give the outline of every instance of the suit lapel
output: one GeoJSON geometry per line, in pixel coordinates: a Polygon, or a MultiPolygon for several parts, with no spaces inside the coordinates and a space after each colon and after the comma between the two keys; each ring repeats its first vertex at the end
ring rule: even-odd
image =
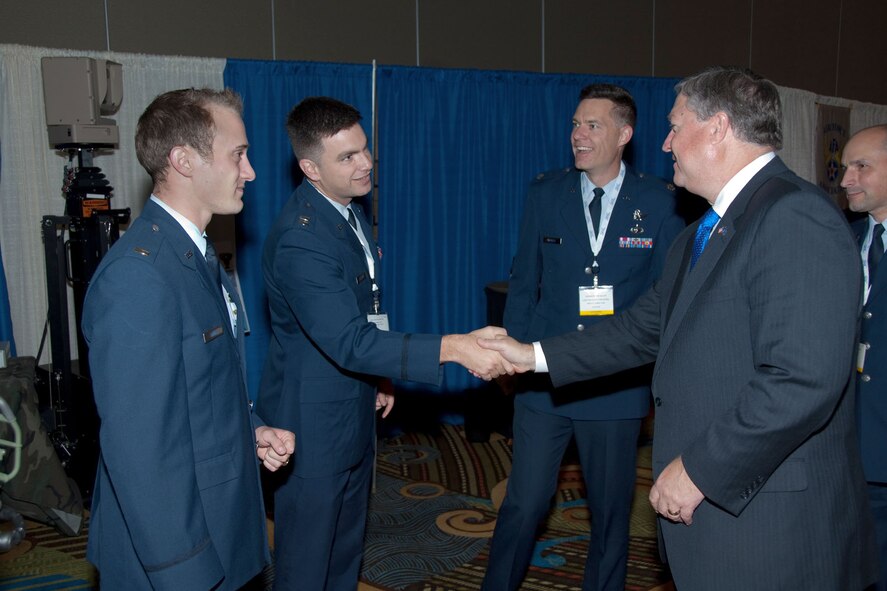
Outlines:
{"type": "MultiPolygon", "coordinates": [[[[205,259],[191,238],[181,225],[159,205],[149,200],[145,205],[141,216],[161,229],[165,238],[169,241],[180,263],[196,275],[199,281],[206,290],[212,294],[219,312],[225,321],[230,322],[227,304],[224,300],[220,286],[215,285],[207,266],[205,259]]],[[[224,331],[230,334],[230,330],[224,331]]],[[[230,323],[225,326],[230,327],[230,323]]]]}
{"type": "Polygon", "coordinates": [[[578,172],[569,175],[570,181],[565,192],[561,194],[559,200],[560,214],[564,225],[572,238],[582,245],[583,252],[588,260],[592,255],[589,239],[588,227],[586,221],[581,191],[580,176],[582,172],[578,172]]]}
{"type": "MultiPolygon", "coordinates": [[[[245,352],[245,329],[246,320],[245,311],[242,302],[234,285],[223,268],[221,275],[221,281],[233,303],[237,312],[235,316],[236,335],[231,335],[236,337],[236,349],[241,365],[242,374],[246,377],[245,352]]],[[[228,311],[226,302],[224,311],[226,319],[231,320],[227,315],[228,311]]]]}
{"type": "Polygon", "coordinates": [[[197,274],[205,288],[209,289],[212,282],[204,258],[189,235],[179,223],[160,206],[149,200],[146,204],[141,215],[153,224],[159,227],[166,239],[171,245],[181,264],[197,274]]]}
{"type": "MultiPolygon", "coordinates": [[[[344,241],[354,252],[359,254],[364,263],[364,267],[368,270],[364,250],[356,234],[340,211],[321,194],[306,180],[300,185],[299,190],[305,190],[307,194],[306,198],[310,203],[319,216],[323,217],[333,228],[333,235],[340,240],[344,241]]],[[[355,216],[364,231],[365,236],[370,236],[367,232],[367,226],[362,214],[358,215],[361,210],[357,204],[351,205],[355,210],[355,216]]]]}
{"type": "Polygon", "coordinates": [[[702,288],[706,284],[732,240],[743,229],[747,214],[766,200],[767,191],[759,191],[765,182],[781,172],[787,170],[779,158],[774,158],[746,184],[731,204],[720,221],[693,269],[689,271],[689,261],[693,240],[699,220],[693,225],[683,252],[683,257],[679,270],[674,292],[671,294],[670,303],[665,322],[665,328],[660,344],[660,356],[665,352],[702,288]]]}
{"type": "MultiPolygon", "coordinates": [[[[220,285],[216,284],[208,268],[205,258],[195,246],[193,258],[195,269],[203,285],[212,295],[221,316],[225,323],[226,330],[225,331],[231,338],[235,338],[236,335],[231,334],[229,309],[220,285]]],[[[227,274],[222,266],[221,268],[220,279],[229,291],[229,295],[233,288],[227,287],[231,284],[227,280],[227,274]]],[[[193,247],[193,240],[186,236],[193,247]]]]}
{"type": "MultiPolygon", "coordinates": [[[[682,282],[687,274],[692,251],[695,233],[700,221],[698,221],[687,230],[686,237],[681,255],[681,259],[677,273],[678,278],[675,283],[675,287],[670,291],[669,296],[668,305],[666,311],[664,324],[666,330],[663,334],[663,343],[668,329],[668,325],[674,313],[674,309],[679,296],[682,291],[682,282]]],[[[677,246],[675,245],[675,252],[678,252],[677,246]]]]}
{"type": "MultiPolygon", "coordinates": [[[[376,271],[375,275],[378,277],[378,272],[380,261],[378,250],[375,246],[375,242],[372,236],[372,229],[364,213],[362,208],[359,204],[352,202],[352,208],[355,212],[355,217],[368,243],[374,263],[376,271]]],[[[358,239],[358,243],[363,253],[363,248],[358,239]]]]}
{"type": "Polygon", "coordinates": [[[879,294],[887,289],[887,272],[881,267],[874,277],[870,277],[869,281],[871,286],[868,298],[871,300],[880,297],[879,294]]]}

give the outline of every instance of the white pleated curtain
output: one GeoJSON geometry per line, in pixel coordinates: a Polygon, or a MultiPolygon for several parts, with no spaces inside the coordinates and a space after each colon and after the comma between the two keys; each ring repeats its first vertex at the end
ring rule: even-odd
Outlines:
{"type": "MultiPolygon", "coordinates": [[[[85,52],[0,44],[0,201],[0,249],[7,280],[14,334],[18,355],[37,355],[48,308],[41,224],[44,215],[64,215],[65,204],[61,191],[67,155],[55,151],[49,146],[43,104],[41,58],[45,56],[89,57],[110,60],[123,64],[123,103],[118,113],[112,116],[119,128],[120,145],[116,151],[98,154],[93,161],[106,176],[114,190],[112,208],[131,207],[134,217],[138,215],[151,189],[150,179],[137,162],[133,142],[138,117],[153,98],[164,91],[189,87],[222,88],[225,59],[170,57],[108,52],[85,52]]],[[[42,362],[48,362],[49,342],[42,353],[42,362]]],[[[74,318],[72,307],[68,312],[73,324],[74,318]]],[[[72,350],[76,357],[76,346],[72,338],[72,350]]],[[[69,292],[69,303],[74,304],[69,292]]]]}
{"type": "Polygon", "coordinates": [[[784,148],[779,154],[789,168],[806,180],[816,183],[815,175],[817,107],[817,103],[850,108],[850,132],[853,133],[863,128],[887,122],[887,106],[880,105],[824,96],[798,89],[779,87],[783,111],[783,132],[784,148]]]}

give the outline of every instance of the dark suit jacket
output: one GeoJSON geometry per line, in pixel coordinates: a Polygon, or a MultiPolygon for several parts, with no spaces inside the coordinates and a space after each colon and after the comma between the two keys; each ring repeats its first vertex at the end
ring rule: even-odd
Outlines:
{"type": "MultiPolygon", "coordinates": [[[[594,260],[585,220],[580,180],[582,173],[572,167],[539,175],[529,188],[509,284],[503,324],[510,335],[521,341],[532,341],[586,328],[608,316],[580,316],[578,287],[592,285],[591,267],[594,260]]],[[[622,311],[650,287],[661,272],[669,246],[684,226],[683,220],[675,214],[674,188],[654,177],[639,175],[627,168],[622,187],[612,213],[598,260],[600,285],[614,285],[615,311],[622,311]]],[[[649,373],[635,370],[594,382],[553,390],[545,375],[520,379],[518,385],[530,389],[516,397],[515,402],[546,412],[579,419],[632,419],[646,416],[650,405],[649,373]]]]}
{"type": "MultiPolygon", "coordinates": [[[[90,347],[89,359],[97,408],[101,419],[101,453],[93,500],[87,558],[99,568],[103,589],[208,589],[225,577],[219,589],[237,589],[259,572],[269,559],[254,433],[239,346],[232,336],[228,312],[218,285],[213,286],[202,255],[180,225],[159,206],[149,200],[140,216],[103,259],[92,280],[84,305],[83,331],[90,347]]],[[[226,288],[236,298],[232,285],[226,288]]]]}
{"type": "MultiPolygon", "coordinates": [[[[438,384],[440,377],[440,336],[385,332],[366,320],[372,309],[372,284],[362,246],[346,220],[310,183],[304,180],[287,202],[265,241],[263,267],[272,323],[272,335],[260,389],[259,404],[263,414],[296,434],[298,449],[294,463],[295,474],[306,477],[335,474],[356,465],[374,439],[375,392],[379,376],[438,384]]],[[[356,203],[358,220],[370,244],[378,271],[379,261],[371,230],[356,203]]]]}
{"type": "Polygon", "coordinates": [[[729,208],[693,271],[686,272],[696,223],[675,240],[660,281],[626,313],[591,330],[542,342],[555,384],[587,378],[656,359],[653,386],[656,415],[653,458],[655,475],[680,455],[691,478],[706,496],[689,527],[660,520],[664,548],[679,590],[810,589],[861,589],[878,576],[872,531],[856,437],[852,373],[861,285],[858,249],[842,215],[824,193],[792,173],[777,158],[751,179],[729,208]]]}
{"type": "MultiPolygon", "coordinates": [[[[857,409],[862,458],[866,479],[872,482],[887,483],[887,271],[880,267],[876,276],[870,278],[871,290],[862,314],[861,329],[861,342],[868,345],[863,373],[857,373],[857,409]]],[[[868,231],[868,215],[852,224],[860,249],[868,231]]]]}

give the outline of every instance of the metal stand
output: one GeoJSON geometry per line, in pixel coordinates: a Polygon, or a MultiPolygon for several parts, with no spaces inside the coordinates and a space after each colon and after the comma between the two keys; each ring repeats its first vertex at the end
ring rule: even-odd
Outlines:
{"type": "Polygon", "coordinates": [[[84,301],[90,281],[101,260],[119,236],[119,225],[129,223],[130,209],[110,210],[110,200],[113,190],[99,168],[92,166],[93,147],[71,146],[63,189],[66,199],[66,216],[43,216],[42,225],[49,309],[48,321],[51,338],[51,365],[44,376],[38,371],[36,384],[48,429],[65,470],[77,483],[86,498],[92,488],[98,454],[98,421],[89,380],[88,348],[80,329],[84,301]],[[75,372],[71,352],[68,306],[68,283],[73,290],[79,373],[75,372]],[[77,166],[72,165],[76,156],[77,166]]]}

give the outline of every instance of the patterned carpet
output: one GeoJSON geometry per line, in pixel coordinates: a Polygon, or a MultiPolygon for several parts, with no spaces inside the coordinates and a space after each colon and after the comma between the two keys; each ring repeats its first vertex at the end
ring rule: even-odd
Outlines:
{"type": "MultiPolygon", "coordinates": [[[[487,444],[469,443],[461,427],[444,425],[437,433],[411,434],[385,441],[379,450],[376,491],[372,499],[364,563],[364,589],[392,591],[478,590],[486,568],[488,541],[495,525],[496,511],[503,498],[512,456],[508,440],[495,434],[487,444]]],[[[579,465],[566,463],[562,466],[556,504],[538,540],[532,566],[521,589],[525,591],[580,590],[589,526],[579,465]]],[[[646,500],[651,482],[650,447],[640,448],[636,494],[632,515],[627,590],[640,591],[670,589],[670,577],[658,559],[654,515],[646,500]]]]}
{"type": "Polygon", "coordinates": [[[86,561],[86,527],[80,536],[72,537],[61,536],[53,528],[26,520],[27,534],[25,540],[7,553],[0,555],[0,590],[6,591],[17,590],[84,590],[96,588],[96,577],[94,569],[86,561]]]}
{"type": "MultiPolygon", "coordinates": [[[[504,438],[495,434],[488,443],[469,443],[461,426],[442,425],[432,433],[408,434],[381,442],[378,453],[377,473],[368,526],[360,591],[473,591],[479,589],[486,567],[488,542],[494,528],[497,508],[501,503],[511,462],[510,446],[504,438]]],[[[589,527],[579,466],[567,462],[562,467],[556,504],[539,539],[532,567],[521,589],[525,591],[579,591],[589,527]]],[[[0,556],[0,591],[95,589],[96,573],[84,559],[88,519],[81,536],[68,538],[58,535],[52,528],[29,522],[27,537],[18,547],[0,556]]],[[[653,513],[645,499],[651,483],[649,447],[640,448],[636,495],[632,516],[627,591],[663,591],[671,588],[668,574],[658,560],[653,513]]]]}

